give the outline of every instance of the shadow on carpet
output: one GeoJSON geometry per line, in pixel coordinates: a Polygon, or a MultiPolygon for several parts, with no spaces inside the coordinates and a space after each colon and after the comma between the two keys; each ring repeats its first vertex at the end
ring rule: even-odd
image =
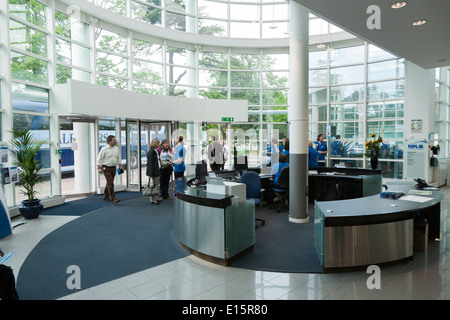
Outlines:
{"type": "Polygon", "coordinates": [[[157,206],[151,206],[148,197],[141,197],[128,201],[123,200],[117,205],[111,205],[82,216],[62,226],[42,239],[31,252],[22,265],[17,278],[17,290],[21,299],[26,300],[53,300],[73,293],[78,290],[69,290],[66,283],[73,272],[66,273],[69,266],[79,266],[82,290],[190,255],[177,243],[173,230],[173,201],[166,201],[157,206]]]}
{"type": "MultiPolygon", "coordinates": [[[[103,200],[103,195],[95,195],[76,200],[67,201],[62,205],[46,208],[41,212],[41,215],[55,215],[76,216],[80,216],[98,209],[103,208],[107,206],[111,206],[116,205],[111,202],[103,200]]],[[[121,192],[116,193],[117,198],[119,198],[121,202],[139,198],[143,197],[141,192],[136,192],[125,191],[121,192]]]]}
{"type": "Polygon", "coordinates": [[[310,205],[309,212],[309,223],[294,223],[289,221],[288,216],[288,211],[277,213],[275,209],[264,207],[256,211],[256,218],[266,219],[265,225],[262,226],[260,222],[256,222],[257,227],[255,233],[255,243],[253,251],[232,263],[232,266],[251,269],[279,272],[323,273],[323,269],[320,263],[314,244],[314,214],[313,205],[310,205]]]}

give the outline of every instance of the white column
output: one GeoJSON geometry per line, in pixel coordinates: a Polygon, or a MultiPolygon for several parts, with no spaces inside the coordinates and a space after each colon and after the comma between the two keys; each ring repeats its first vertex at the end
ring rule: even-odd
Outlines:
{"type": "Polygon", "coordinates": [[[90,192],[90,170],[91,166],[95,166],[90,161],[88,154],[90,144],[89,133],[89,124],[82,122],[74,122],[73,125],[74,137],[75,141],[72,145],[74,149],[74,162],[75,184],[75,193],[86,193],[90,192]]]}
{"type": "Polygon", "coordinates": [[[308,63],[309,47],[309,38],[308,34],[309,30],[309,11],[294,1],[290,1],[290,29],[292,33],[290,37],[289,93],[288,94],[289,105],[288,112],[288,120],[290,124],[290,155],[289,159],[290,163],[289,207],[289,221],[297,223],[306,223],[309,221],[308,210],[308,103],[308,81],[309,67],[308,63]]]}

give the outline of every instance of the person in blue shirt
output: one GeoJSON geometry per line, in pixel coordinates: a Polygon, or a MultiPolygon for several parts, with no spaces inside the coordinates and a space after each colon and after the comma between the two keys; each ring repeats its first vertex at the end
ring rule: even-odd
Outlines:
{"type": "Polygon", "coordinates": [[[314,167],[318,167],[318,154],[317,150],[313,147],[313,143],[310,139],[309,141],[309,145],[308,162],[308,167],[312,168],[314,167]]]}
{"type": "MultiPolygon", "coordinates": [[[[275,188],[278,184],[278,180],[282,170],[284,168],[289,166],[289,163],[287,163],[287,158],[285,154],[280,152],[279,157],[279,161],[275,164],[272,167],[271,171],[271,175],[273,179],[273,185],[275,188]]],[[[282,201],[282,194],[276,193],[277,197],[274,200],[274,202],[278,202],[282,201]]]]}
{"type": "Polygon", "coordinates": [[[327,153],[327,146],[326,142],[323,141],[325,136],[323,135],[325,134],[319,134],[317,138],[317,141],[314,142],[315,147],[319,155],[318,156],[318,160],[319,166],[325,166],[325,156],[327,153]]]}
{"type": "Polygon", "coordinates": [[[183,145],[183,136],[179,136],[177,140],[176,141],[176,148],[175,148],[173,164],[174,164],[174,173],[175,179],[178,179],[183,177],[186,169],[185,160],[186,151],[183,145]]]}
{"type": "Polygon", "coordinates": [[[280,152],[284,154],[287,156],[287,161],[285,162],[289,163],[289,141],[287,138],[284,142],[284,147],[283,151],[280,152]]]}

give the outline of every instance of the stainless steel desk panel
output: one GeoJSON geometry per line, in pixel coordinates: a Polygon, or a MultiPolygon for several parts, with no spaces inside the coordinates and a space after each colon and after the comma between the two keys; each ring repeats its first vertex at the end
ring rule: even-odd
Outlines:
{"type": "Polygon", "coordinates": [[[199,252],[222,259],[225,259],[225,210],[222,208],[216,208],[203,206],[187,202],[174,197],[175,205],[175,216],[174,227],[176,238],[184,245],[199,252]]]}
{"type": "Polygon", "coordinates": [[[395,222],[365,225],[324,227],[324,239],[323,248],[324,252],[323,257],[323,266],[326,268],[361,266],[386,262],[393,261],[413,256],[413,219],[409,219],[395,222]]]}

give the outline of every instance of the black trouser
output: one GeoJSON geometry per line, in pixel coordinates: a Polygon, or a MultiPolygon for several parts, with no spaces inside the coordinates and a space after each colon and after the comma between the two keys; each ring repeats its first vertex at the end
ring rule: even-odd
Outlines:
{"type": "Polygon", "coordinates": [[[4,265],[0,265],[0,300],[19,300],[19,299],[15,286],[15,278],[13,272],[13,270],[9,267],[4,265]]]}
{"type": "Polygon", "coordinates": [[[172,166],[168,166],[167,168],[163,169],[161,169],[160,184],[160,193],[162,198],[167,199],[169,196],[168,189],[169,191],[169,186],[170,178],[172,174],[173,169],[172,166]]]}

